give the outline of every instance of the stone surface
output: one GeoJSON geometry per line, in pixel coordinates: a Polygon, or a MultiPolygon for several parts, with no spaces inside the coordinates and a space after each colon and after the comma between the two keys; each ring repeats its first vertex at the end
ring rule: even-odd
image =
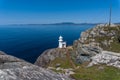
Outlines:
{"type": "Polygon", "coordinates": [[[0,80],[73,80],[67,77],[67,76],[62,74],[58,74],[50,70],[39,67],[25,61],[12,56],[8,55],[3,52],[0,51],[0,80]]]}
{"type": "Polygon", "coordinates": [[[119,68],[120,68],[120,54],[118,53],[111,52],[105,51],[104,51],[100,54],[98,54],[93,57],[92,58],[92,62],[87,66],[92,66],[98,64],[105,64],[109,66],[113,66],[119,68]]]}
{"type": "Polygon", "coordinates": [[[97,54],[101,53],[102,49],[98,47],[89,45],[83,44],[78,40],[76,40],[73,45],[73,49],[74,47],[72,54],[73,57],[74,55],[75,62],[78,63],[83,63],[87,61],[87,62],[90,61],[91,61],[91,57],[97,54]]]}
{"type": "Polygon", "coordinates": [[[49,62],[54,60],[56,58],[65,58],[66,56],[66,49],[62,49],[56,48],[54,49],[50,49],[43,52],[38,58],[35,63],[35,65],[41,66],[42,67],[46,67],[46,66],[49,62]]]}

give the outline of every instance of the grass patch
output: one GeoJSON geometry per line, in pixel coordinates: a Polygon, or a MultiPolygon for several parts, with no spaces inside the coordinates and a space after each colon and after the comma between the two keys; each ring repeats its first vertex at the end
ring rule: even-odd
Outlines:
{"type": "Polygon", "coordinates": [[[120,80],[120,69],[114,68],[115,67],[110,67],[103,65],[101,67],[104,69],[99,69],[100,66],[96,66],[91,67],[87,68],[82,66],[82,68],[80,65],[80,68],[76,70],[75,71],[76,74],[71,75],[71,77],[77,80],[120,80]]]}
{"type": "MultiPolygon", "coordinates": [[[[70,76],[76,80],[120,80],[120,69],[117,68],[104,65],[98,65],[87,68],[86,66],[90,63],[89,62],[85,62],[87,63],[77,65],[80,67],[74,70],[75,74],[74,74],[70,76]]],[[[54,67],[55,67],[57,63],[59,63],[62,65],[60,67],[65,69],[66,68],[72,68],[72,67],[67,59],[68,58],[57,58],[49,64],[49,66],[54,67]]],[[[65,73],[63,71],[59,70],[59,71],[55,69],[52,70],[58,73],[65,73]]]]}
{"type": "Polygon", "coordinates": [[[114,52],[120,53],[120,44],[117,39],[114,39],[112,43],[108,46],[103,45],[101,42],[106,40],[109,41],[110,39],[110,37],[98,37],[100,38],[96,37],[95,39],[97,40],[95,41],[101,43],[100,46],[101,47],[105,50],[111,51],[114,52]]]}
{"type": "Polygon", "coordinates": [[[61,68],[72,68],[72,66],[67,58],[56,58],[56,59],[50,62],[49,66],[54,67],[56,67],[56,63],[57,65],[59,63],[61,68]]]}
{"type": "Polygon", "coordinates": [[[111,48],[107,49],[111,51],[120,53],[120,43],[114,42],[112,43],[111,44],[111,48]]]}

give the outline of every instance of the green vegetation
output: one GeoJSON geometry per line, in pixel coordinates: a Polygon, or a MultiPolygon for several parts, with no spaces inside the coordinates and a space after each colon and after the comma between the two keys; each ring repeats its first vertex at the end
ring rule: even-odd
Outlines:
{"type": "Polygon", "coordinates": [[[120,53],[120,43],[115,42],[111,43],[111,45],[110,46],[112,47],[107,50],[111,51],[120,53]]]}
{"type": "Polygon", "coordinates": [[[100,66],[95,66],[87,68],[84,66],[80,66],[80,68],[75,70],[75,73],[77,73],[70,76],[76,80],[120,80],[120,69],[118,69],[116,68],[103,65],[98,65],[100,66]]]}
{"type": "Polygon", "coordinates": [[[101,43],[102,41],[107,40],[107,41],[111,39],[111,37],[105,36],[98,37],[100,36],[96,37],[95,38],[96,42],[97,42],[101,43]]]}
{"type": "Polygon", "coordinates": [[[104,26],[104,31],[109,31],[109,32],[113,30],[116,31],[118,31],[119,25],[118,27],[116,26],[117,27],[112,27],[106,26],[105,28],[104,26]]]}
{"type": "Polygon", "coordinates": [[[56,63],[57,65],[59,63],[61,68],[65,68],[63,69],[68,68],[72,68],[72,67],[68,59],[66,57],[64,58],[57,58],[54,60],[50,62],[49,66],[52,67],[56,67],[56,63]]]}
{"type": "Polygon", "coordinates": [[[120,36],[116,37],[118,38],[118,42],[120,43],[120,36]]]}
{"type": "Polygon", "coordinates": [[[107,31],[107,33],[114,32],[115,32],[115,36],[100,36],[95,37],[95,41],[100,43],[100,47],[101,47],[105,50],[116,52],[120,53],[120,26],[116,26],[118,27],[104,27],[104,31],[107,31]],[[110,43],[110,45],[105,46],[105,44],[104,46],[102,42],[106,40],[108,43],[109,39],[110,41],[112,37],[114,37],[114,39],[112,39],[114,41],[110,43]]]}
{"type": "Polygon", "coordinates": [[[119,31],[117,31],[117,39],[120,44],[120,25],[118,28],[119,31]]]}
{"type": "MultiPolygon", "coordinates": [[[[80,67],[76,69],[74,69],[75,74],[74,74],[70,76],[76,80],[119,80],[120,78],[120,69],[115,68],[113,67],[102,65],[98,65],[90,67],[85,67],[90,63],[88,62],[87,62],[83,64],[77,64],[75,65],[80,67]]],[[[72,67],[67,58],[57,58],[49,64],[49,66],[54,67],[56,67],[56,64],[58,63],[62,64],[59,66],[64,69],[68,68],[72,68],[72,67]]],[[[54,71],[58,73],[65,73],[61,70],[51,69],[54,71]]]]}
{"type": "Polygon", "coordinates": [[[105,46],[102,42],[106,40],[107,41],[108,41],[112,38],[111,37],[107,37],[101,36],[103,37],[97,37],[95,38],[96,42],[99,42],[100,43],[100,47],[101,47],[105,50],[111,51],[115,52],[120,53],[120,44],[117,38],[113,39],[113,43],[112,41],[110,44],[111,45],[105,46]]]}

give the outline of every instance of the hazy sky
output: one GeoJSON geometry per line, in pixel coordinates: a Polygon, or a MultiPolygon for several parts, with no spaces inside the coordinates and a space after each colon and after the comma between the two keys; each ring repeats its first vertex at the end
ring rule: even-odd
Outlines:
{"type": "Polygon", "coordinates": [[[112,22],[120,22],[120,0],[0,0],[0,24],[18,24],[37,23],[39,24],[44,23],[48,23],[65,22],[69,22],[84,23],[82,22],[93,23],[106,22],[108,21],[109,13],[109,8],[111,3],[112,5],[112,11],[113,9],[112,16],[112,22]]]}

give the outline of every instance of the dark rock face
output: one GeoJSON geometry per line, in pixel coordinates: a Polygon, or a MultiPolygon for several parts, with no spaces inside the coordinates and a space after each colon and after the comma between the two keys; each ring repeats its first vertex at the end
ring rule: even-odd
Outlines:
{"type": "Polygon", "coordinates": [[[71,80],[71,79],[64,75],[60,74],[56,74],[56,73],[46,69],[44,69],[40,67],[34,65],[30,63],[26,62],[25,61],[9,55],[7,55],[3,52],[0,51],[0,80],[71,80]]]}
{"type": "Polygon", "coordinates": [[[73,47],[74,48],[72,54],[74,57],[75,62],[79,64],[86,62],[87,62],[91,61],[91,57],[97,54],[101,53],[101,49],[95,46],[83,46],[85,45],[80,42],[82,41],[76,40],[75,42],[74,40],[73,47]]]}
{"type": "Polygon", "coordinates": [[[54,49],[50,49],[43,52],[38,58],[35,63],[35,65],[37,65],[43,67],[48,67],[46,66],[51,60],[52,62],[55,58],[59,57],[60,58],[65,58],[66,56],[66,49],[60,49],[56,48],[54,49]]]}
{"type": "Polygon", "coordinates": [[[120,36],[118,36],[118,40],[120,44],[120,36]]]}

